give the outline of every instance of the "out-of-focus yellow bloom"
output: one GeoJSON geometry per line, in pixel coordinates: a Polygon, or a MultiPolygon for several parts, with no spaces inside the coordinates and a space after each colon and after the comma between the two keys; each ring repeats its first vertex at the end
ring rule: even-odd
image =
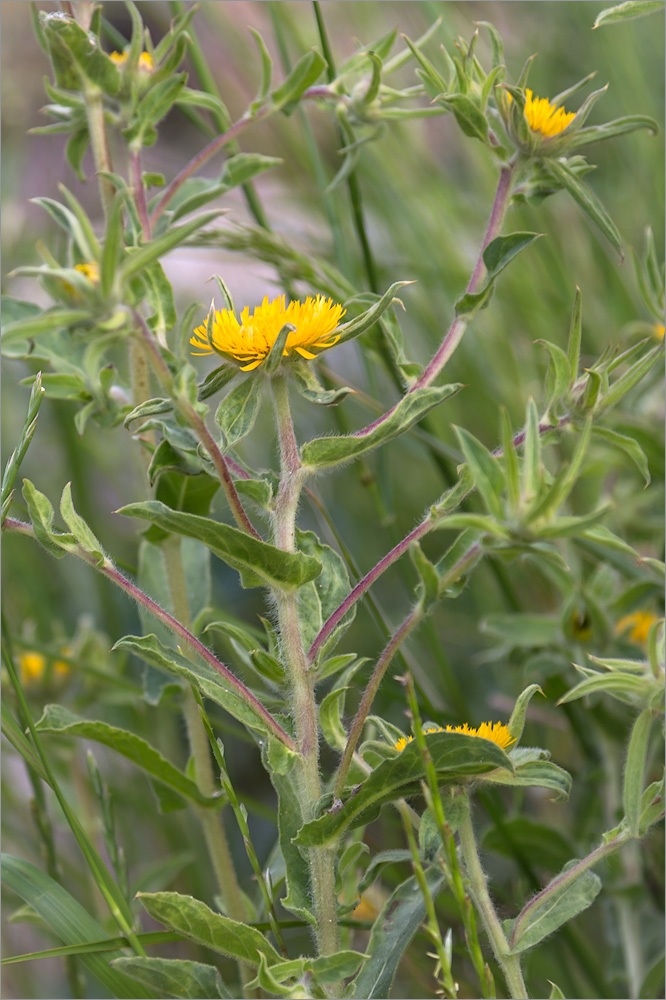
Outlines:
{"type": "Polygon", "coordinates": [[[46,657],[40,653],[35,651],[27,651],[19,655],[19,664],[22,683],[27,686],[37,681],[43,676],[46,666],[46,657]]]}
{"type": "Polygon", "coordinates": [[[292,301],[286,307],[284,295],[269,302],[267,296],[251,315],[247,306],[243,309],[239,321],[230,310],[215,311],[212,323],[211,342],[209,343],[207,332],[208,321],[195,329],[189,344],[198,349],[190,353],[201,356],[216,352],[229,357],[240,363],[241,371],[249,371],[261,365],[270,352],[282,328],[290,323],[295,329],[288,334],[283,355],[288,356],[294,351],[304,358],[313,359],[317,357],[313,350],[319,351],[335,346],[340,336],[333,333],[345,311],[342,306],[319,294],[316,298],[308,297],[304,302],[292,301]]]}
{"type": "Polygon", "coordinates": [[[366,895],[362,895],[357,907],[351,912],[350,917],[353,919],[361,921],[374,921],[378,913],[377,909],[368,899],[366,895]]]}
{"type": "MultiPolygon", "coordinates": [[[[41,653],[33,650],[27,650],[19,655],[19,667],[22,682],[26,687],[40,681],[48,674],[48,658],[41,653]]],[[[53,665],[53,675],[60,679],[70,673],[70,665],[62,660],[54,660],[53,665]]],[[[62,655],[69,655],[69,649],[66,647],[61,650],[62,655]]]]}
{"type": "MultiPolygon", "coordinates": [[[[144,51],[140,55],[138,63],[138,68],[151,73],[154,69],[154,63],[152,57],[148,52],[144,51]]],[[[129,52],[126,50],[121,53],[114,51],[109,54],[112,61],[120,67],[125,65],[129,57],[129,52]]]]}
{"type": "Polygon", "coordinates": [[[617,635],[626,634],[626,637],[635,643],[642,646],[646,646],[649,631],[652,625],[659,620],[655,613],[648,611],[636,611],[621,618],[616,624],[615,631],[617,635]]]}
{"type": "Polygon", "coordinates": [[[75,269],[84,275],[92,284],[97,285],[100,280],[100,271],[98,261],[91,261],[82,263],[76,265],[75,269]]]}
{"type": "Polygon", "coordinates": [[[663,340],[665,335],[666,329],[664,324],[655,324],[653,330],[655,338],[659,340],[663,340]]]}
{"type": "MultiPolygon", "coordinates": [[[[453,732],[486,739],[492,741],[502,748],[505,748],[515,741],[506,725],[499,722],[491,723],[483,723],[477,728],[471,727],[466,723],[456,726],[447,725],[446,727],[430,727],[423,730],[424,735],[439,732],[453,732]]],[[[395,745],[395,749],[402,751],[408,743],[413,742],[413,736],[400,738],[395,745]]]]}

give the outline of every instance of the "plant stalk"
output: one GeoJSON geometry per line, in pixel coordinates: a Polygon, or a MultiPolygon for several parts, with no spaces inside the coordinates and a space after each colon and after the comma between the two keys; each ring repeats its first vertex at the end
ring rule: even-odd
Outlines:
{"type": "Polygon", "coordinates": [[[84,78],[82,83],[90,141],[97,173],[101,200],[106,218],[108,218],[111,203],[114,196],[114,188],[112,182],[101,173],[112,173],[112,166],[108,144],[104,116],[103,95],[101,90],[84,78]]]}
{"type": "MultiPolygon", "coordinates": [[[[317,709],[313,685],[303,644],[298,609],[298,592],[294,590],[275,590],[282,647],[291,686],[298,747],[301,755],[300,760],[303,818],[306,822],[314,817],[314,807],[322,793],[319,771],[319,742],[317,709]]],[[[305,475],[301,465],[291,417],[286,377],[277,375],[271,379],[280,448],[281,479],[275,505],[274,522],[275,545],[286,551],[295,552],[295,520],[298,503],[305,475]]],[[[334,954],[339,948],[334,868],[335,852],[328,847],[309,849],[309,859],[318,952],[322,955],[334,954]]]]}
{"type": "Polygon", "coordinates": [[[474,832],[471,820],[469,799],[467,799],[463,818],[459,827],[460,843],[470,885],[470,891],[491,943],[496,958],[503,972],[510,995],[513,1000],[527,1000],[528,996],[522,973],[519,955],[510,955],[510,949],[488,891],[487,883],[478,854],[474,832]]]}

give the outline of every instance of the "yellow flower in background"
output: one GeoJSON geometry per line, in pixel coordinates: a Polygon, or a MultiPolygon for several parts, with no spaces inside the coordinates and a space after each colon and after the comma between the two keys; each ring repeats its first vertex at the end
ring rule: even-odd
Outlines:
{"type": "Polygon", "coordinates": [[[655,338],[659,340],[663,340],[665,335],[666,329],[664,324],[655,324],[653,330],[655,338]]]}
{"type": "MultiPolygon", "coordinates": [[[[140,54],[138,64],[138,68],[151,73],[154,69],[154,63],[151,54],[145,51],[140,54]]],[[[120,53],[116,51],[109,53],[111,60],[120,67],[125,65],[129,57],[129,53],[126,49],[124,52],[120,53]]]]}
{"type": "Polygon", "coordinates": [[[649,611],[636,611],[621,618],[616,624],[615,631],[617,635],[623,635],[630,640],[635,643],[642,646],[646,646],[649,631],[652,625],[659,620],[658,616],[654,613],[649,611]]]}
{"type": "MultiPolygon", "coordinates": [[[[486,739],[495,743],[503,750],[515,741],[506,725],[499,722],[491,723],[483,723],[477,728],[471,727],[466,723],[456,726],[448,725],[444,728],[440,727],[430,727],[423,730],[424,735],[439,732],[453,732],[486,739]]],[[[402,751],[408,743],[413,742],[413,736],[400,738],[395,745],[395,749],[402,751]]]]}
{"type": "Polygon", "coordinates": [[[98,284],[100,280],[100,273],[99,264],[95,261],[85,262],[87,263],[76,264],[75,269],[84,275],[94,285],[98,284]]]}
{"type": "Polygon", "coordinates": [[[335,346],[340,336],[333,333],[345,311],[342,306],[321,295],[306,298],[305,302],[292,301],[286,307],[284,295],[270,302],[267,296],[251,315],[247,306],[242,312],[239,321],[230,310],[214,311],[210,345],[207,334],[208,321],[195,329],[190,344],[198,350],[190,352],[198,357],[216,352],[230,357],[239,362],[242,371],[250,371],[262,364],[268,355],[283,327],[290,323],[295,329],[288,334],[283,356],[288,356],[294,352],[307,359],[317,358],[316,352],[335,346]]]}
{"type": "MultiPolygon", "coordinates": [[[[24,651],[19,656],[19,668],[22,682],[25,686],[29,686],[43,679],[48,671],[48,658],[38,651],[24,651]]],[[[54,660],[53,665],[53,674],[60,679],[70,672],[70,666],[62,660],[54,660]]],[[[64,655],[69,655],[69,649],[65,647],[60,651],[64,655]]]]}
{"type": "Polygon", "coordinates": [[[38,680],[43,676],[46,665],[46,657],[40,653],[35,651],[27,651],[19,655],[19,664],[22,683],[27,686],[38,680]]]}
{"type": "MultiPolygon", "coordinates": [[[[545,98],[534,97],[532,89],[526,88],[525,92],[526,98],[524,110],[524,114],[531,131],[537,132],[546,137],[552,137],[559,134],[568,126],[575,116],[575,112],[566,112],[563,108],[553,104],[545,98]]],[[[513,99],[509,92],[508,96],[509,104],[513,99]]]]}

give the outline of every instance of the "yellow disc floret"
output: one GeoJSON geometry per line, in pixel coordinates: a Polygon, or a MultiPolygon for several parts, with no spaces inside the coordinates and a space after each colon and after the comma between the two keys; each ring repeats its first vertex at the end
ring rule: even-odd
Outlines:
{"type": "Polygon", "coordinates": [[[648,634],[652,625],[659,620],[657,615],[650,611],[643,611],[639,610],[623,617],[617,622],[615,629],[617,635],[624,634],[633,642],[644,647],[647,643],[648,634]]]}
{"type": "Polygon", "coordinates": [[[248,307],[243,309],[239,321],[230,310],[215,311],[212,318],[212,327],[209,342],[207,329],[211,318],[195,329],[189,344],[198,349],[191,353],[200,356],[216,352],[230,357],[239,363],[242,371],[249,371],[261,365],[268,355],[283,327],[290,323],[294,328],[288,335],[282,356],[289,356],[294,352],[307,359],[318,357],[316,352],[335,346],[340,336],[333,333],[346,310],[320,294],[314,298],[308,297],[304,302],[292,301],[286,307],[284,295],[269,302],[267,296],[251,315],[248,307]]]}
{"type": "MultiPolygon", "coordinates": [[[[510,731],[505,724],[499,722],[491,723],[482,723],[478,728],[471,727],[466,723],[456,726],[448,725],[444,728],[440,727],[431,727],[423,730],[424,735],[440,732],[451,732],[490,740],[503,749],[516,741],[511,735],[510,731]]],[[[410,736],[399,739],[395,744],[395,750],[402,751],[414,738],[410,736]]]]}

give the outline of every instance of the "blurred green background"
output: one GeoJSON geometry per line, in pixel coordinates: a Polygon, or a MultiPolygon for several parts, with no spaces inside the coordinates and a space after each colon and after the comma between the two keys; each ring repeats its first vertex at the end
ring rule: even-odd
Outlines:
{"type": "MultiPolygon", "coordinates": [[[[362,575],[409,530],[442,492],[461,458],[451,424],[464,426],[491,448],[499,443],[499,406],[506,406],[518,431],[530,395],[541,401],[547,354],[535,341],[543,337],[565,347],[576,283],[583,290],[583,354],[592,361],[609,344],[629,344],[632,322],[648,319],[638,292],[629,248],[643,249],[645,226],[651,225],[659,248],[664,240],[664,141],[643,131],[596,146],[589,153],[597,168],[588,180],[620,229],[626,249],[624,264],[563,192],[534,207],[512,207],[505,228],[546,234],[502,278],[489,308],[479,314],[447,369],[447,379],[467,386],[431,419],[443,468],[435,467],[422,434],[409,434],[369,460],[362,476],[355,465],[313,485],[362,575]]],[[[378,139],[364,145],[357,170],[379,287],[399,279],[417,280],[402,295],[406,311],[400,314],[408,358],[426,363],[450,323],[452,307],[468,282],[493,197],[497,171],[479,145],[462,135],[451,116],[390,124],[378,139]]],[[[516,80],[527,57],[538,52],[529,79],[535,94],[551,96],[596,70],[595,86],[610,85],[592,113],[591,124],[634,113],[664,121],[664,14],[594,31],[590,28],[603,2],[342,2],[325,0],[320,4],[337,62],[394,28],[414,39],[439,17],[442,24],[425,49],[436,63],[440,42],[450,51],[459,34],[469,40],[476,21],[491,20],[503,36],[509,80],[516,80]]],[[[141,668],[106,651],[118,637],[139,627],[134,607],[105,582],[71,560],[55,561],[34,545],[12,536],[3,545],[4,612],[19,640],[53,652],[77,639],[83,670],[71,672],[62,688],[32,690],[35,706],[60,697],[74,710],[143,732],[175,762],[186,759],[185,735],[173,697],[151,706],[141,696],[141,668]]],[[[559,616],[561,599],[549,581],[522,562],[504,566],[486,562],[456,604],[443,603],[403,650],[419,684],[425,716],[442,723],[504,718],[524,685],[544,680],[524,654],[501,651],[479,625],[488,614],[521,611],[559,616]]],[[[35,243],[42,239],[56,256],[65,249],[60,235],[30,197],[58,197],[58,183],[66,183],[101,225],[92,160],[83,163],[90,179],[82,184],[64,164],[64,136],[28,136],[29,127],[44,123],[42,77],[50,69],[31,32],[29,4],[4,0],[2,9],[3,291],[19,298],[47,302],[35,283],[5,276],[16,265],[37,263],[35,243]]],[[[271,227],[297,250],[332,262],[361,290],[369,286],[344,184],[329,197],[342,226],[335,244],[308,149],[307,119],[328,183],[340,165],[336,128],[330,114],[309,106],[304,115],[275,118],[244,133],[242,149],[283,157],[283,164],[255,182],[271,227]]],[[[46,400],[22,473],[54,501],[71,479],[75,503],[114,558],[129,570],[136,564],[136,526],[113,512],[143,491],[135,447],[122,427],[104,431],[90,424],[81,439],[74,429],[72,404],[46,400]]],[[[193,23],[232,119],[242,114],[257,89],[257,57],[248,27],[259,29],[280,67],[279,37],[292,60],[319,41],[310,3],[202,2],[193,23]]],[[[109,753],[94,749],[105,780],[116,791],[118,824],[134,888],[174,888],[210,900],[202,846],[187,814],[148,810],[145,779],[109,753]]],[[[569,805],[555,805],[536,792],[488,795],[478,816],[483,830],[493,816],[530,815],[567,833],[573,850],[588,851],[605,825],[597,791],[604,780],[601,753],[587,734],[579,713],[557,710],[552,697],[534,706],[524,742],[549,746],[556,761],[574,774],[574,792],[569,805]]],[[[664,449],[644,428],[658,425],[663,405],[654,379],[634,393],[623,420],[643,435],[655,486],[643,494],[639,472],[623,471],[618,494],[609,461],[592,467],[579,489],[584,510],[595,496],[621,500],[608,524],[623,533],[630,524],[633,544],[647,554],[661,555],[656,543],[664,449]]],[[[543,947],[529,962],[539,962],[539,978],[554,978],[567,995],[621,996],[620,956],[608,948],[615,932],[604,893],[573,927],[584,954],[543,947]]],[[[163,263],[181,308],[211,300],[210,274],[221,273],[240,307],[280,292],[275,269],[250,255],[212,245],[177,250],[163,263]]],[[[271,850],[273,796],[252,744],[220,712],[216,716],[239,795],[248,805],[260,860],[271,850]]],[[[39,862],[38,839],[29,817],[29,791],[20,762],[4,754],[4,849],[39,862]]],[[[398,395],[378,356],[354,343],[326,355],[326,365],[347,383],[386,403],[398,395]]],[[[207,141],[179,111],[166,120],[143,166],[171,177],[207,141]]],[[[7,969],[3,996],[66,996],[61,964],[50,960],[7,969]]],[[[488,856],[496,897],[510,915],[544,874],[537,861],[530,871],[500,853],[488,856]]],[[[23,420],[29,390],[18,382],[36,369],[27,362],[3,362],[3,454],[6,462],[23,420]]],[[[373,593],[387,621],[397,625],[413,597],[416,576],[405,559],[380,580],[373,593]]],[[[214,606],[249,623],[264,611],[259,592],[239,590],[235,573],[214,564],[214,606]]],[[[658,830],[640,856],[656,904],[645,909],[645,951],[654,952],[662,930],[657,915],[662,884],[658,830]]],[[[92,828],[95,824],[82,747],[52,742],[55,761],[71,772],[71,789],[92,828]]],[[[367,605],[362,605],[342,649],[376,657],[383,635],[367,605]]],[[[431,968],[418,945],[394,987],[394,996],[432,995],[431,968]]],[[[252,467],[267,468],[276,460],[268,406],[241,455],[252,467]]],[[[406,729],[398,659],[384,681],[375,711],[406,729]]],[[[332,411],[309,408],[295,403],[296,430],[303,437],[334,429],[332,411]]],[[[3,934],[8,954],[46,946],[41,929],[10,923],[3,934]]],[[[70,890],[84,901],[91,891],[80,875],[77,851],[64,832],[60,849],[70,890]]],[[[372,851],[402,844],[398,823],[388,813],[369,832],[372,851]]],[[[167,30],[171,13],[167,2],[137,4],[155,41],[167,30]]],[[[253,221],[240,193],[231,194],[220,227],[228,234],[253,221]]],[[[344,418],[352,429],[367,423],[372,414],[360,396],[344,401],[344,418]]],[[[337,543],[315,505],[305,501],[300,524],[337,543]]],[[[619,767],[627,717],[613,709],[608,728],[619,727],[607,750],[619,767]]],[[[130,21],[122,2],[106,2],[103,14],[127,35],[130,21]]],[[[251,875],[232,823],[227,825],[246,885],[251,875]]],[[[423,546],[431,556],[441,554],[448,536],[435,534],[423,546]]],[[[571,686],[576,674],[560,653],[561,676],[571,686]]],[[[405,86],[417,82],[411,62],[398,74],[405,86]]],[[[487,62],[487,40],[482,31],[477,52],[487,62]]],[[[168,954],[196,958],[179,945],[168,954]]],[[[298,292],[313,291],[297,279],[298,292]]]]}

